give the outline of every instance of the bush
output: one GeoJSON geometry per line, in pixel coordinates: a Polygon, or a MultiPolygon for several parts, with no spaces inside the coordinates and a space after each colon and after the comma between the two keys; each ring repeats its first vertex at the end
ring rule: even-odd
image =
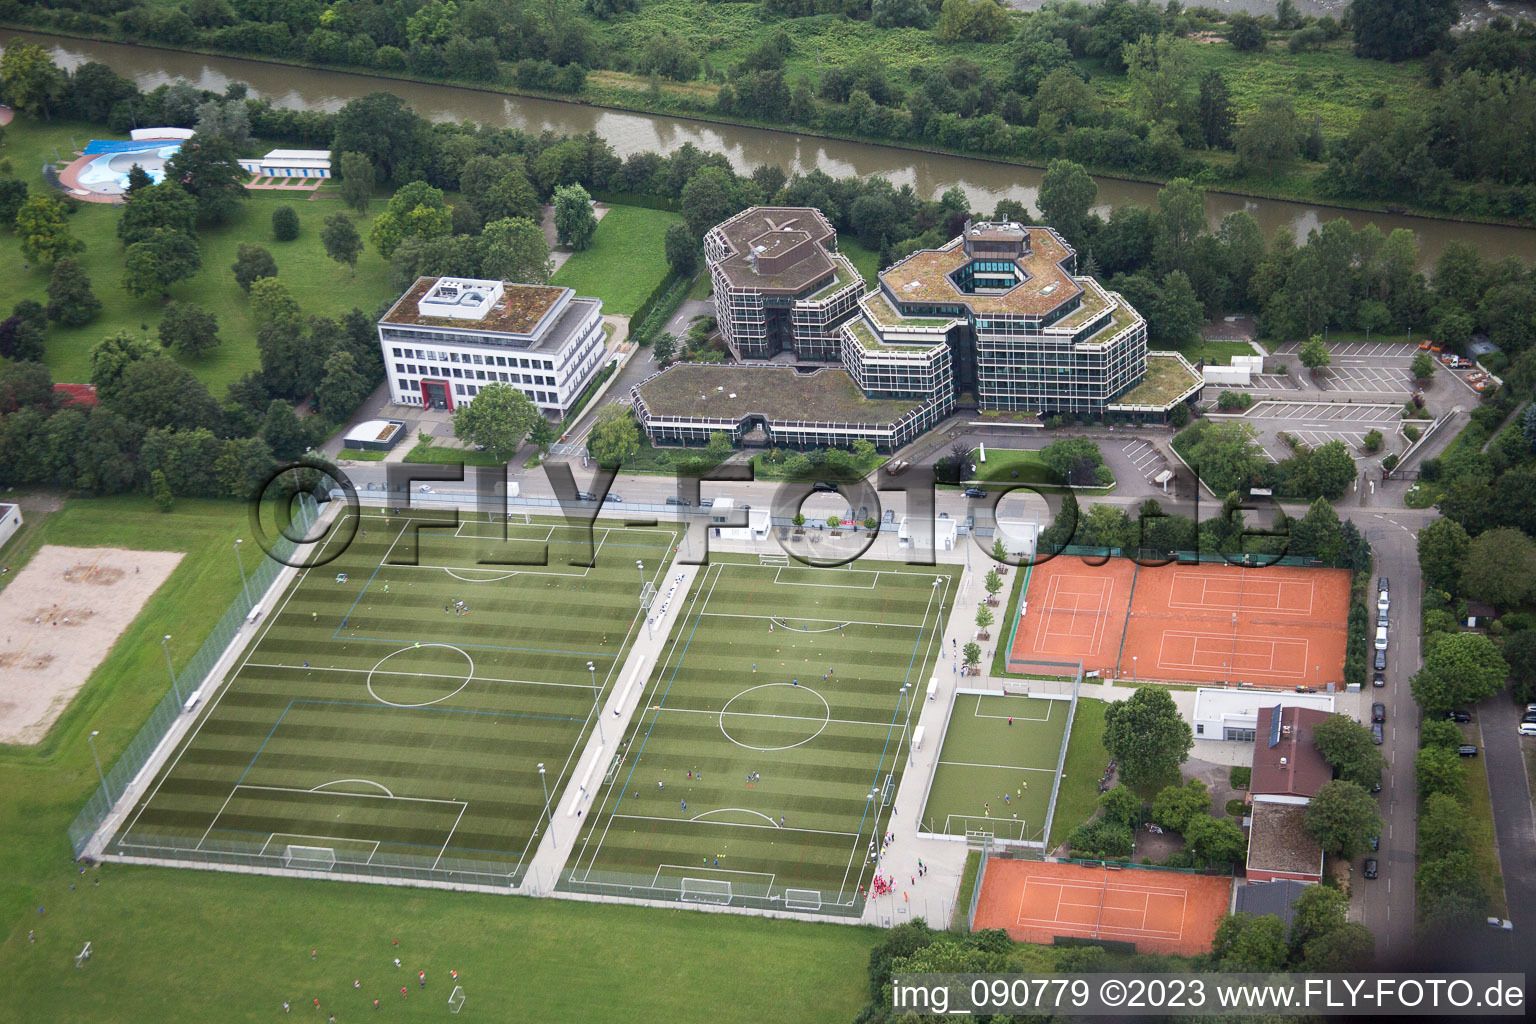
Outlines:
{"type": "Polygon", "coordinates": [[[296,212],[291,206],[283,205],[274,210],[271,218],[273,233],[276,240],[285,242],[295,240],[300,234],[300,222],[296,212]]]}
{"type": "Polygon", "coordinates": [[[1253,397],[1246,393],[1240,393],[1229,391],[1223,391],[1219,394],[1217,404],[1219,409],[1223,411],[1239,411],[1248,409],[1253,403],[1253,397]]]}
{"type": "Polygon", "coordinates": [[[1417,441],[1421,435],[1421,432],[1417,426],[1411,424],[1403,426],[1403,431],[1404,435],[1410,443],[1417,441]]]}
{"type": "Polygon", "coordinates": [[[1226,802],[1225,807],[1226,814],[1231,817],[1240,818],[1246,815],[1247,809],[1247,802],[1240,798],[1234,798],[1226,802]]]}
{"type": "Polygon", "coordinates": [[[1364,435],[1362,442],[1362,446],[1365,451],[1372,453],[1379,451],[1383,445],[1384,439],[1382,432],[1378,429],[1372,429],[1364,435]]]}
{"type": "Polygon", "coordinates": [[[1252,770],[1250,766],[1232,766],[1229,773],[1229,780],[1232,787],[1236,789],[1246,789],[1250,786],[1252,770]]]}

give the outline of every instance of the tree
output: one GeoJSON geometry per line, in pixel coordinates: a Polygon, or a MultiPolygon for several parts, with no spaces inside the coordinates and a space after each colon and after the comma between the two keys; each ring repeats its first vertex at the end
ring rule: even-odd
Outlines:
{"type": "Polygon", "coordinates": [[[588,438],[587,450],[600,467],[616,468],[633,458],[640,448],[640,434],[631,412],[627,407],[610,404],[600,410],[588,438]]]}
{"type": "Polygon", "coordinates": [[[350,153],[360,155],[370,163],[376,183],[391,181],[401,185],[419,172],[424,147],[430,135],[429,126],[398,97],[388,92],[376,92],[348,102],[336,115],[332,152],[333,165],[339,166],[342,155],[350,153]]]}
{"type": "Polygon", "coordinates": [[[1292,904],[1295,913],[1292,921],[1290,941],[1293,949],[1298,949],[1313,940],[1334,932],[1346,923],[1349,904],[1348,896],[1338,890],[1322,885],[1308,885],[1292,904]]]}
{"type": "Polygon", "coordinates": [[[486,225],[481,236],[484,248],[483,271],[485,276],[497,279],[536,284],[547,283],[551,272],[548,248],[542,229],[529,218],[510,218],[492,222],[486,225]]]}
{"type": "Polygon", "coordinates": [[[1429,647],[1422,667],[1411,680],[1411,691],[1416,702],[1430,715],[1437,715],[1446,711],[1476,703],[1498,692],[1509,674],[1509,668],[1494,642],[1486,635],[1471,633],[1454,633],[1443,636],[1429,647]]]}
{"type": "Polygon", "coordinates": [[[668,227],[664,237],[664,250],[668,264],[674,273],[680,276],[689,276],[694,272],[698,263],[700,244],[684,223],[674,223],[668,227]]]}
{"type": "Polygon", "coordinates": [[[1084,244],[1087,224],[1097,197],[1097,184],[1082,165],[1063,159],[1053,159],[1049,164],[1040,184],[1037,202],[1047,223],[1054,228],[1070,243],[1080,247],[1084,244]]]}
{"type": "Polygon", "coordinates": [[[374,167],[366,154],[355,152],[346,152],[341,154],[339,159],[340,183],[340,192],[343,202],[359,213],[366,212],[376,181],[374,167]]]}
{"type": "Polygon", "coordinates": [[[454,414],[454,434],[461,440],[480,446],[495,459],[502,462],[509,461],[524,441],[540,413],[525,393],[506,384],[499,383],[485,386],[469,404],[460,405],[454,414]]]}
{"type": "Polygon", "coordinates": [[[1182,833],[1192,820],[1208,814],[1213,801],[1204,782],[1196,778],[1191,778],[1182,785],[1169,785],[1160,790],[1153,801],[1151,816],[1155,823],[1182,833]]]}
{"type": "Polygon", "coordinates": [[[362,241],[359,233],[351,218],[346,213],[336,213],[327,217],[323,223],[321,234],[321,241],[329,258],[337,262],[348,266],[351,274],[355,276],[356,265],[362,250],[362,241]]]}
{"type": "Polygon", "coordinates": [[[986,630],[995,622],[995,617],[992,611],[983,602],[978,608],[975,618],[978,628],[982,633],[984,639],[986,635],[986,630]]]}
{"type": "Polygon", "coordinates": [[[1462,760],[1455,749],[1438,746],[1429,746],[1419,750],[1416,756],[1414,769],[1416,785],[1421,798],[1426,800],[1438,794],[1459,800],[1466,791],[1466,775],[1462,760]]]}
{"type": "Polygon", "coordinates": [[[205,220],[218,223],[228,219],[248,196],[244,185],[249,176],[239,165],[234,147],[227,139],[217,137],[206,139],[195,136],[183,143],[165,167],[165,179],[177,182],[196,199],[200,216],[205,220]]]}
{"type": "Polygon", "coordinates": [[[1245,12],[1234,12],[1227,18],[1228,28],[1227,39],[1240,52],[1251,52],[1265,48],[1267,41],[1264,31],[1255,17],[1245,12]]]}
{"type": "Polygon", "coordinates": [[[1391,320],[1391,314],[1386,304],[1376,300],[1368,299],[1360,302],[1356,312],[1355,321],[1357,327],[1365,332],[1368,340],[1372,330],[1380,330],[1388,326],[1391,320]]]}
{"type": "Polygon", "coordinates": [[[1129,787],[1118,784],[1100,796],[1098,802],[1108,820],[1134,828],[1139,824],[1142,801],[1129,787]]]}
{"type": "Polygon", "coordinates": [[[1510,636],[1504,641],[1502,653],[1510,668],[1510,678],[1515,699],[1522,704],[1536,700],[1536,630],[1523,630],[1510,636]]]}
{"type": "Polygon", "coordinates": [[[1275,171],[1295,159],[1300,154],[1300,126],[1291,98],[1285,94],[1268,94],[1261,99],[1259,108],[1237,131],[1234,140],[1241,165],[1263,171],[1272,177],[1275,171]]]}
{"type": "Polygon", "coordinates": [[[677,339],[671,334],[667,332],[662,332],[654,340],[652,344],[654,357],[658,364],[664,365],[671,360],[677,349],[677,339]]]}
{"type": "Polygon", "coordinates": [[[1536,588],[1536,543],[1519,530],[1505,527],[1485,531],[1470,542],[1461,578],[1461,593],[1485,601],[1499,608],[1511,608],[1525,600],[1536,588]]]}
{"type": "Polygon", "coordinates": [[[1197,107],[1197,113],[1201,136],[1208,149],[1225,149],[1231,145],[1235,121],[1234,109],[1225,80],[1219,71],[1211,68],[1200,79],[1197,107]]]}
{"type": "Polygon", "coordinates": [[[978,42],[1000,42],[1012,33],[1011,24],[1003,10],[994,0],[944,0],[933,32],[941,41],[950,42],[964,40],[978,42]]]}
{"type": "Polygon", "coordinates": [[[28,189],[27,183],[19,179],[0,176],[0,229],[14,229],[18,212],[27,199],[28,189]]]}
{"type": "Polygon", "coordinates": [[[1426,54],[1441,43],[1458,17],[1458,10],[1454,0],[1352,0],[1349,9],[1350,23],[1353,27],[1356,55],[1364,58],[1398,61],[1426,54]]]}
{"type": "Polygon", "coordinates": [[[260,429],[260,436],[278,459],[293,459],[300,455],[310,443],[310,435],[303,422],[298,419],[290,402],[273,398],[268,407],[260,429]]]}
{"type": "Polygon", "coordinates": [[[1334,780],[1323,785],[1307,804],[1305,815],[1305,827],[1308,834],[1318,842],[1326,852],[1349,859],[1367,847],[1369,838],[1381,832],[1381,818],[1375,799],[1364,787],[1350,781],[1334,780]]]}
{"type": "Polygon", "coordinates": [[[1415,381],[1421,385],[1432,377],[1436,368],[1435,360],[1426,352],[1419,352],[1414,357],[1410,366],[1410,371],[1415,381]]]}
{"type": "Polygon", "coordinates": [[[153,499],[158,510],[163,513],[169,513],[174,506],[175,499],[163,470],[156,469],[151,472],[150,480],[153,499]]]}
{"type": "MultiPolygon", "coordinates": [[[[323,376],[316,390],[316,397],[322,414],[334,421],[344,421],[367,396],[370,389],[368,384],[357,370],[356,361],[352,353],[344,349],[338,349],[329,356],[323,365],[323,376]]],[[[490,388],[483,389],[475,402],[480,400],[490,388]]]]}
{"type": "Polygon", "coordinates": [[[410,237],[431,238],[447,236],[451,231],[451,214],[442,191],[422,181],[412,181],[404,186],[391,197],[384,213],[376,219],[369,238],[385,259],[390,258],[403,240],[410,237]]]}
{"type": "Polygon", "coordinates": [[[67,214],[62,203],[50,195],[32,195],[24,201],[16,213],[15,224],[20,249],[26,259],[49,266],[61,259],[76,255],[84,250],[84,243],[72,236],[65,218],[67,214]]]}
{"type": "Polygon", "coordinates": [[[276,208],[272,213],[271,222],[274,238],[278,241],[283,242],[292,241],[298,238],[300,231],[300,223],[297,213],[291,206],[283,205],[276,208]]]}
{"type": "Polygon", "coordinates": [[[553,197],[554,215],[559,244],[568,246],[575,251],[581,251],[589,247],[597,226],[590,195],[579,183],[555,188],[553,197]]]}
{"type": "Polygon", "coordinates": [[[725,220],[740,209],[734,175],[730,172],[715,166],[706,166],[695,173],[688,181],[680,194],[680,206],[688,229],[695,237],[702,238],[711,227],[725,220]]]}
{"type": "Polygon", "coordinates": [[[1255,439],[1256,433],[1250,424],[1237,421],[1214,423],[1206,421],[1191,429],[1197,432],[1184,455],[1204,481],[1218,494],[1226,494],[1250,485],[1257,477],[1265,461],[1255,439]]]}
{"type": "Polygon", "coordinates": [[[981,648],[976,642],[968,642],[962,649],[962,657],[965,665],[969,667],[974,667],[979,663],[981,656],[981,648]]]}
{"type": "Polygon", "coordinates": [[[163,228],[195,235],[198,215],[197,200],[175,181],[167,180],[157,185],[151,184],[135,189],[130,193],[117,226],[117,234],[125,246],[147,240],[155,230],[163,228]]]}
{"type": "Polygon", "coordinates": [[[89,381],[97,390],[97,397],[101,402],[109,404],[120,387],[122,378],[129,365],[137,361],[161,357],[161,350],[151,341],[125,332],[120,332],[102,339],[90,349],[91,370],[89,381]]]}
{"type": "Polygon", "coordinates": [[[1239,825],[1228,818],[1215,818],[1203,813],[1191,819],[1183,832],[1189,851],[1208,864],[1237,863],[1244,861],[1247,848],[1247,838],[1239,825]]]}
{"type": "Polygon", "coordinates": [[[39,46],[20,40],[9,40],[0,59],[0,89],[10,104],[22,112],[51,119],[51,110],[66,90],[66,80],[46,50],[39,46]]]}
{"type": "Polygon", "coordinates": [[[173,283],[190,277],[201,268],[201,259],[196,240],[182,232],[164,228],[156,230],[148,239],[130,245],[123,257],[124,274],[123,286],[130,294],[140,298],[149,298],[160,294],[173,283]]]}
{"type": "Polygon", "coordinates": [[[984,579],[984,586],[986,591],[989,596],[995,598],[1002,588],[1003,584],[1002,578],[995,569],[990,569],[984,579]]]}
{"type": "Polygon", "coordinates": [[[1164,33],[1155,36],[1145,35],[1123,45],[1122,58],[1126,66],[1126,76],[1131,89],[1133,108],[1146,123],[1164,121],[1177,122],[1188,109],[1191,80],[1191,43],[1172,34],[1164,33]]]}
{"type": "Polygon", "coordinates": [[[295,322],[300,319],[301,309],[285,285],[273,277],[262,277],[253,282],[250,291],[250,303],[253,315],[259,324],[295,322]]]}
{"type": "Polygon", "coordinates": [[[1096,471],[1103,463],[1102,453],[1097,443],[1085,438],[1066,438],[1052,442],[1039,452],[1040,461],[1050,473],[1052,482],[1081,486],[1094,484],[1096,480],[1096,471]]]}
{"type": "Polygon", "coordinates": [[[1335,769],[1337,777],[1367,788],[1380,782],[1385,761],[1374,744],[1370,729],[1362,723],[1341,714],[1333,714],[1313,726],[1313,742],[1323,759],[1335,769]]]}
{"type": "Polygon", "coordinates": [[[221,422],[221,409],[202,383],[190,370],[161,355],[131,362],[123,372],[117,388],[107,404],[126,419],[149,429],[186,430],[215,427],[221,422]]]}
{"type": "Polygon", "coordinates": [[[1138,688],[1126,701],[1111,703],[1106,711],[1105,747],[1120,764],[1120,777],[1128,785],[1136,786],[1151,783],[1174,774],[1193,746],[1192,730],[1166,691],[1153,687],[1138,688]]]}
{"type": "Polygon", "coordinates": [[[179,353],[196,358],[218,346],[220,342],[216,317],[199,306],[189,303],[172,303],[167,307],[158,327],[158,336],[162,346],[172,349],[179,353]]]}
{"type": "Polygon", "coordinates": [[[1222,971],[1274,973],[1284,969],[1288,950],[1284,923],[1277,916],[1270,914],[1255,916],[1244,914],[1231,914],[1222,918],[1213,939],[1212,956],[1222,971]]]}
{"type": "Polygon", "coordinates": [[[1199,300],[1189,278],[1183,270],[1173,270],[1164,276],[1148,318],[1149,333],[1156,342],[1181,346],[1197,337],[1205,319],[1203,305],[1199,300]]]}
{"type": "Polygon", "coordinates": [[[237,258],[231,268],[238,284],[245,292],[250,292],[255,281],[261,278],[276,278],[278,271],[276,263],[270,252],[262,246],[248,243],[239,243],[237,247],[237,258]]]}
{"type": "Polygon", "coordinates": [[[102,307],[102,303],[96,298],[91,288],[91,283],[78,262],[70,257],[56,261],[47,290],[49,299],[46,309],[47,319],[67,326],[82,326],[94,319],[102,307]]]}
{"type": "MultiPolygon", "coordinates": [[[[1347,922],[1338,928],[1307,942],[1303,950],[1300,967],[1308,972],[1363,972],[1372,969],[1375,953],[1375,935],[1369,928],[1357,922],[1347,922]]],[[[1330,891],[1325,886],[1309,886],[1307,890],[1330,891]]]]}
{"type": "Polygon", "coordinates": [[[1313,335],[1299,347],[1299,357],[1303,365],[1314,373],[1318,370],[1327,367],[1331,362],[1331,356],[1324,339],[1321,335],[1313,335]]]}
{"type": "Polygon", "coordinates": [[[45,348],[42,332],[30,321],[22,316],[14,314],[0,321],[0,358],[21,362],[39,362],[44,358],[45,348]]]}

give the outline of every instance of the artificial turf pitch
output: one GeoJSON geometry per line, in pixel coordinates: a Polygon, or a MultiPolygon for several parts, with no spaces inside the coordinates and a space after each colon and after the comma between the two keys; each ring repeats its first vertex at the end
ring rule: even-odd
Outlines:
{"type": "Polygon", "coordinates": [[[988,832],[1000,838],[1040,842],[1062,748],[1070,701],[1048,697],[957,692],[921,821],[924,830],[940,834],[963,835],[969,832],[988,832]]]}
{"type": "Polygon", "coordinates": [[[457,522],[452,514],[417,511],[404,517],[365,512],[353,541],[333,562],[301,572],[259,623],[260,635],[220,694],[127,819],[113,846],[117,853],[213,860],[229,854],[283,856],[289,846],[333,850],[337,865],[399,866],[457,871],[518,885],[536,843],[546,801],[536,765],[544,763],[550,801],[562,792],[593,720],[595,692],[614,685],[638,625],[641,559],[652,582],[664,578],[677,538],[675,529],[593,526],[590,547],[584,530],[562,522],[457,522]]]}
{"type": "Polygon", "coordinates": [[[901,772],[907,766],[910,700],[921,698],[941,647],[943,615],[953,599],[953,570],[873,562],[840,568],[763,565],[752,559],[714,556],[693,584],[615,762],[589,802],[585,823],[560,884],[572,891],[841,913],[856,913],[873,868],[867,849],[884,832],[901,772]]]}

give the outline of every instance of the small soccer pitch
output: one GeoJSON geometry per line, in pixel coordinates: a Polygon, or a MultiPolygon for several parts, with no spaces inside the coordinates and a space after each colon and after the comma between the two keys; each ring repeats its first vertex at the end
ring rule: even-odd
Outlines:
{"type": "MultiPolygon", "coordinates": [[[[559,520],[463,521],[449,512],[363,513],[354,540],[333,562],[301,572],[258,622],[259,633],[226,686],[129,815],[109,850],[125,855],[344,869],[453,871],[469,881],[517,885],[536,845],[548,794],[554,802],[567,783],[597,707],[616,680],[640,622],[641,582],[660,583],[679,537],[673,527],[625,528],[597,523],[589,531],[559,520]]],[[[336,529],[325,544],[344,544],[346,529],[336,529]]]]}
{"type": "Polygon", "coordinates": [[[920,699],[941,647],[943,615],[953,598],[954,570],[874,562],[839,568],[812,568],[713,555],[674,625],[663,660],[651,672],[643,702],[604,777],[587,802],[586,821],[560,885],[573,892],[854,915],[864,906],[861,891],[873,873],[870,845],[879,846],[902,771],[907,767],[912,701],[920,699]]]}
{"type": "Polygon", "coordinates": [[[955,835],[988,835],[1023,842],[1043,841],[1047,811],[1054,786],[1071,702],[1070,697],[960,693],[956,694],[920,826],[929,833],[955,835]]]}

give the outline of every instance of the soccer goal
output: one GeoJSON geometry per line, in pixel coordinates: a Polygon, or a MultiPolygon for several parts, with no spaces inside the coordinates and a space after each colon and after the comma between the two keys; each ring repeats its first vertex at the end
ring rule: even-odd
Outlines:
{"type": "Polygon", "coordinates": [[[330,847],[287,845],[283,857],[284,867],[306,870],[328,870],[334,867],[336,862],[335,849],[330,847]]]}
{"type": "Polygon", "coordinates": [[[730,904],[732,897],[731,882],[714,879],[688,878],[681,879],[681,901],[720,905],[730,904]]]}
{"type": "Polygon", "coordinates": [[[451,1013],[458,1014],[462,1008],[465,998],[464,987],[455,985],[448,999],[448,1003],[451,1013]]]}
{"type": "Polygon", "coordinates": [[[811,911],[820,911],[822,903],[820,890],[786,888],[785,893],[785,907],[790,910],[811,911]]]}
{"type": "Polygon", "coordinates": [[[789,566],[789,557],[787,553],[767,554],[759,553],[759,565],[789,566]]]}

